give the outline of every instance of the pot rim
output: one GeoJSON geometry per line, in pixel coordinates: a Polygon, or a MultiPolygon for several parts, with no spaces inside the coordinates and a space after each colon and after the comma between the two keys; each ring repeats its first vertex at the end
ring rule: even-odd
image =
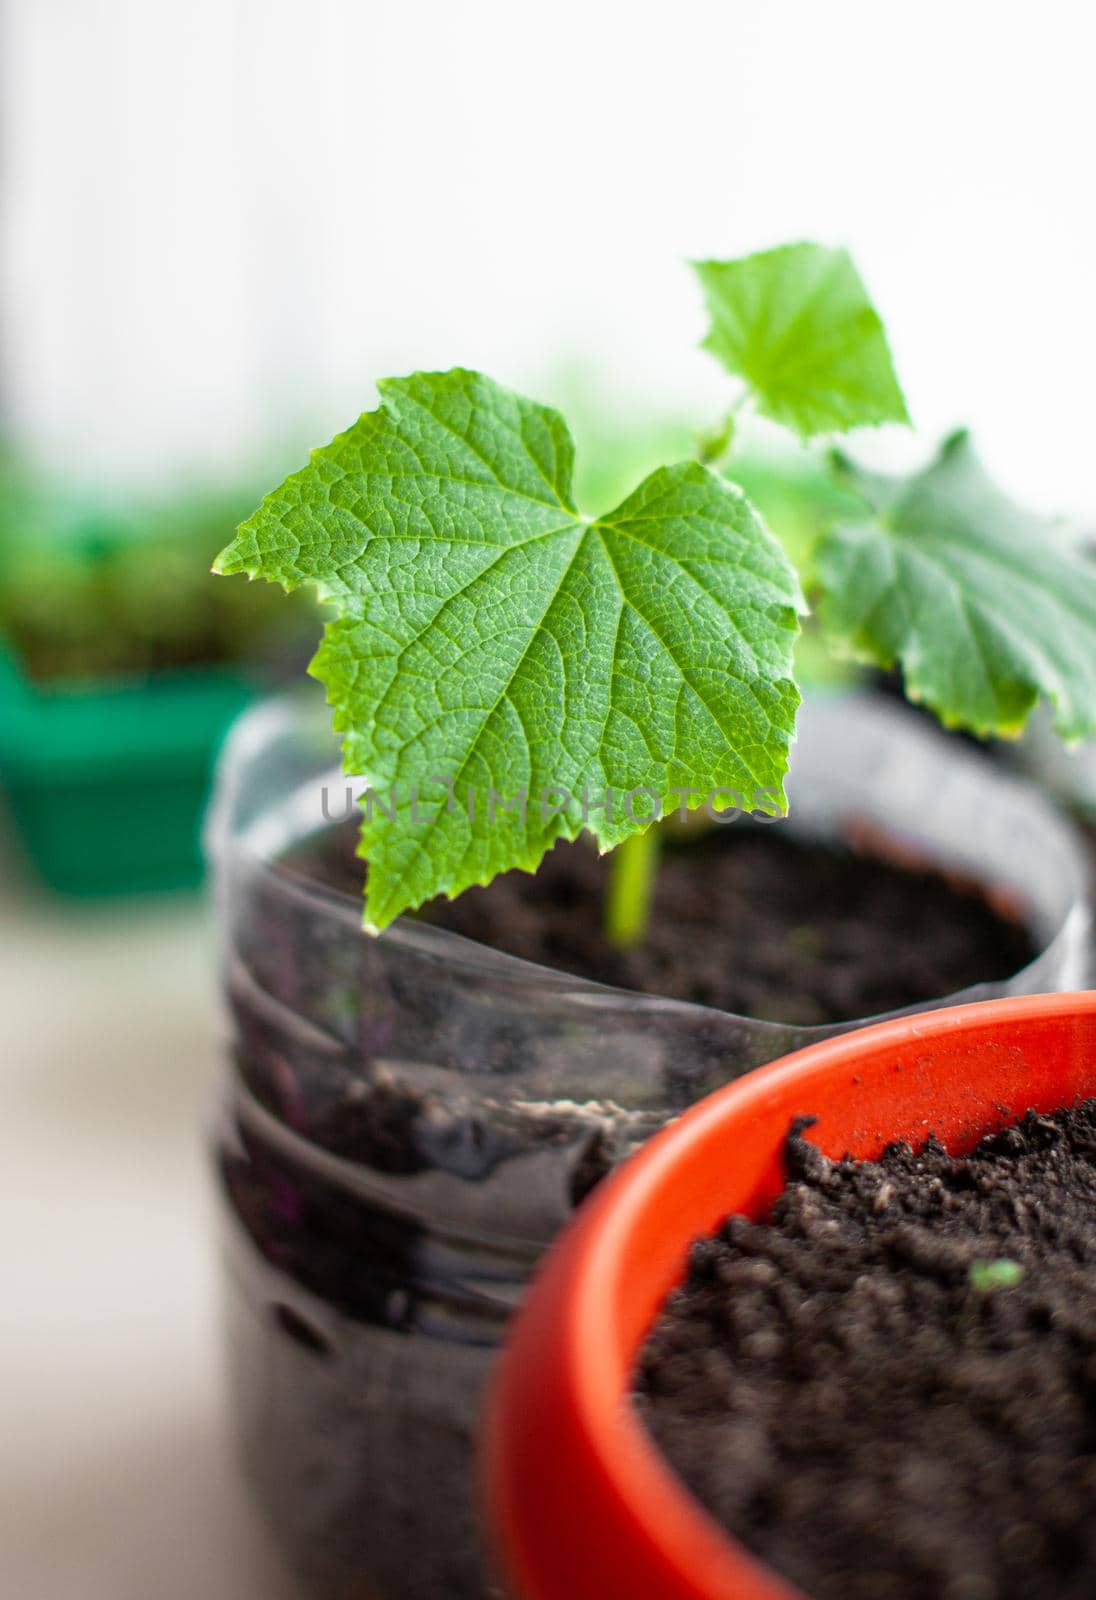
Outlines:
{"type": "Polygon", "coordinates": [[[636,1352],[666,1294],[681,1277],[689,1243],[735,1211],[762,1212],[783,1186],[782,1144],[792,1115],[815,1112],[820,1120],[812,1137],[829,1156],[876,1157],[895,1138],[920,1143],[933,1131],[953,1150],[969,1150],[982,1135],[1029,1109],[1050,1111],[1096,1092],[1096,990],[993,1000],[902,1017],[810,1045],[714,1092],[653,1139],[596,1192],[551,1251],[512,1332],[489,1395],[482,1462],[489,1528],[502,1566],[522,1600],[589,1600],[623,1592],[637,1600],[802,1600],[801,1593],[754,1558],[694,1500],[654,1445],[629,1399],[636,1352]],[[737,1135],[739,1160],[731,1180],[726,1173],[726,1140],[737,1135]]]}
{"type": "MultiPolygon", "coordinates": [[[[410,916],[401,914],[378,938],[389,949],[444,966],[469,978],[525,991],[533,984],[570,1005],[669,1017],[730,1019],[784,1052],[852,1030],[935,1009],[989,1000],[1039,983],[1045,964],[1053,965],[1067,952],[1076,952],[1069,981],[1087,981],[1078,963],[1089,961],[1088,946],[1093,920],[1092,879],[1082,843],[1071,820],[1047,801],[1030,781],[1002,771],[982,774],[1000,791],[1027,792],[1028,802],[1040,805],[1057,830],[1060,844],[1070,855],[1078,886],[1071,903],[1049,938],[1041,935],[1030,915],[1024,917],[1035,950],[1031,960],[1015,972],[907,1006],[834,1022],[815,1023],[759,1018],[660,994],[626,989],[520,957],[410,916]]],[[[299,831],[291,829],[284,837],[249,839],[234,833],[232,817],[238,803],[241,772],[268,740],[317,707],[292,693],[262,701],[239,718],[223,746],[204,830],[205,853],[220,877],[230,860],[246,861],[250,872],[276,885],[279,893],[320,906],[354,938],[369,938],[362,926],[359,898],[288,868],[277,858],[279,849],[299,831]]],[[[827,703],[839,702],[848,712],[883,710],[901,738],[928,741],[945,751],[957,772],[973,759],[965,752],[945,746],[942,731],[924,727],[908,708],[891,704],[869,690],[847,691],[823,697],[827,703]]],[[[310,792],[325,779],[347,783],[335,757],[327,752],[330,768],[299,786],[310,792]]],[[[930,847],[922,847],[926,866],[941,870],[930,847]]],[[[809,827],[802,831],[820,839],[828,836],[809,827]]],[[[908,843],[896,827],[894,844],[908,843]]],[[[982,888],[993,888],[986,877],[982,888]]]]}

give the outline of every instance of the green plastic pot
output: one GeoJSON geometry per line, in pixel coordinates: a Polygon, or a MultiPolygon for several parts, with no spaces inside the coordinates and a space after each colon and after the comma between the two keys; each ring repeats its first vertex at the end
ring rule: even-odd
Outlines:
{"type": "Polygon", "coordinates": [[[82,897],[175,889],[197,885],[203,875],[198,833],[214,760],[228,726],[256,695],[243,671],[229,666],[190,669],[114,681],[65,681],[40,685],[29,681],[13,653],[0,640],[0,789],[26,854],[39,876],[55,890],[82,897]]]}

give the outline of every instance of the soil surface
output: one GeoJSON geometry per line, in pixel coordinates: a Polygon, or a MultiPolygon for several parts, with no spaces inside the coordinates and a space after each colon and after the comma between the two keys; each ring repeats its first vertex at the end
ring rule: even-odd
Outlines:
{"type": "Polygon", "coordinates": [[[953,1159],[933,1140],[918,1155],[897,1144],[877,1163],[829,1162],[794,1128],[788,1142],[789,1183],[766,1223],[731,1217],[719,1235],[695,1243],[687,1283],[670,1297],[639,1362],[637,1401],[659,1445],[699,1500],[754,1552],[815,1600],[1092,1600],[1096,1582],[1096,1100],[1048,1119],[1030,1113],[1019,1125],[986,1139],[968,1159],[953,1159]]]}
{"type": "MultiPolygon", "coordinates": [[[[452,901],[438,899],[421,913],[431,922],[508,953],[614,986],[691,1001],[761,1019],[809,1025],[845,1021],[909,1006],[1016,973],[1036,952],[1022,923],[993,909],[974,885],[855,852],[802,842],[777,824],[768,828],[736,826],[664,850],[648,936],[641,948],[621,952],[606,940],[600,927],[609,862],[584,841],[556,844],[534,876],[513,871],[452,901]]],[[[330,884],[359,896],[364,869],[353,855],[355,833],[345,825],[323,838],[323,856],[310,863],[330,884]]]]}

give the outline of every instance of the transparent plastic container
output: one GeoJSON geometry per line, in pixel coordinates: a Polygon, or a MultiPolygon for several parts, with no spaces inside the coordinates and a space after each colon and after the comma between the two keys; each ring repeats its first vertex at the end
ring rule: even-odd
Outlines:
{"type": "MultiPolygon", "coordinates": [[[[285,854],[319,827],[323,784],[343,792],[325,711],[311,703],[269,702],[242,719],[225,752],[208,838],[215,865],[232,1059],[214,1146],[223,1212],[231,1388],[247,1469],[292,1564],[322,1600],[461,1600],[493,1593],[482,1569],[473,1459],[482,1387],[504,1328],[538,1257],[597,1178],[693,1100],[759,1064],[854,1025],[797,1028],[606,987],[511,957],[407,918],[375,940],[362,932],[358,902],[287,864],[285,854]]],[[[789,828],[802,837],[853,840],[971,878],[1024,913],[1039,953],[1022,972],[939,1002],[1085,987],[1091,976],[1088,858],[1072,828],[1041,795],[892,703],[845,695],[809,706],[794,753],[789,828]]]]}
{"type": "Polygon", "coordinates": [[[1024,738],[1015,748],[1015,758],[1018,766],[1037,780],[1079,814],[1091,827],[1096,827],[1096,740],[1091,739],[1073,748],[1065,746],[1055,733],[1051,716],[1045,708],[1040,708],[1030,721],[1024,738]]]}

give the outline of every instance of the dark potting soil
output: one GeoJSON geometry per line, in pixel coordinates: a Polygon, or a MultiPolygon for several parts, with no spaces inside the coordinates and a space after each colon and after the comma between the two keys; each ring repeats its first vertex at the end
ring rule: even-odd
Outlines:
{"type": "MultiPolygon", "coordinates": [[[[1034,959],[1032,941],[1019,919],[1001,913],[970,883],[847,850],[799,840],[777,826],[729,828],[664,850],[647,938],[636,950],[617,950],[602,934],[602,915],[609,864],[585,841],[556,844],[533,876],[515,870],[452,901],[438,899],[421,915],[438,925],[513,955],[614,986],[695,1002],[756,1018],[807,1025],[844,1021],[910,1006],[987,981],[1002,980],[1034,959]]],[[[364,868],[353,858],[354,831],[345,827],[330,831],[312,868],[340,889],[359,895],[364,868]]]]}
{"type": "Polygon", "coordinates": [[[697,1498],[749,1548],[815,1600],[1092,1600],[1096,1577],[1096,1100],[1049,1118],[1030,1113],[1020,1124],[984,1140],[969,1158],[953,1159],[933,1140],[918,1155],[899,1143],[877,1163],[829,1162],[802,1135],[805,1118],[788,1139],[789,1183],[764,1223],[731,1217],[718,1235],[695,1243],[687,1283],[670,1297],[641,1357],[636,1397],[656,1441],[697,1498]]]}

